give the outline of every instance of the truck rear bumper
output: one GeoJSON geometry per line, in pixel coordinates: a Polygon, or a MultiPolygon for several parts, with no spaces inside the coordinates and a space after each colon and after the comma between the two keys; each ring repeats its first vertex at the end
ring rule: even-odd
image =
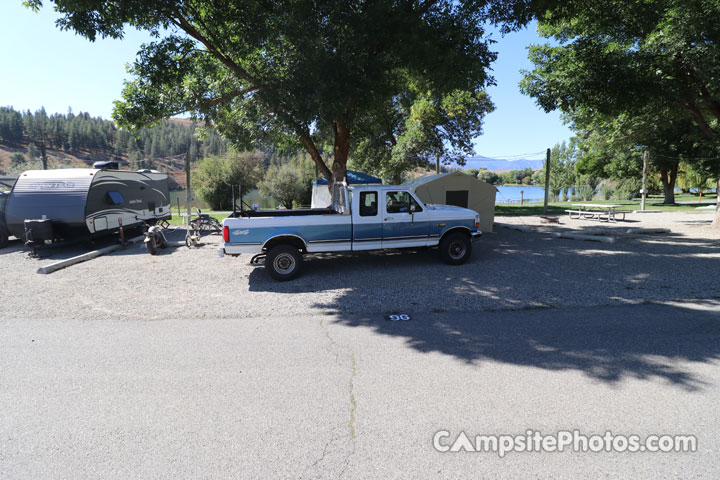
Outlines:
{"type": "Polygon", "coordinates": [[[250,254],[254,254],[261,253],[262,249],[262,244],[246,244],[242,245],[234,244],[226,244],[220,248],[222,248],[225,254],[229,255],[250,254]]]}

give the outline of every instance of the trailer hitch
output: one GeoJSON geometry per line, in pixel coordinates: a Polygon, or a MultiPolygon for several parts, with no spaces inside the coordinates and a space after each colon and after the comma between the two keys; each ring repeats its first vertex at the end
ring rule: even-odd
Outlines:
{"type": "Polygon", "coordinates": [[[265,260],[266,254],[264,253],[260,253],[262,254],[257,254],[252,257],[250,261],[251,266],[252,265],[260,265],[262,261],[263,265],[265,260]]]}

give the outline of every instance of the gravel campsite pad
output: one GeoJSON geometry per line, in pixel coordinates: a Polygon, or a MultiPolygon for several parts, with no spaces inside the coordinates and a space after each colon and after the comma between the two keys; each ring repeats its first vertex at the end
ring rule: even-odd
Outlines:
{"type": "MultiPolygon", "coordinates": [[[[709,228],[712,212],[697,214],[667,213],[628,216],[628,221],[611,224],[562,218],[560,225],[541,225],[539,217],[496,217],[497,223],[525,225],[530,231],[520,232],[496,225],[495,232],[486,234],[474,247],[472,259],[462,267],[445,265],[434,250],[312,255],[305,257],[304,273],[296,280],[281,283],[271,280],[262,267],[249,265],[250,256],[218,258],[217,247],[222,240],[220,235],[206,235],[200,248],[174,247],[151,257],[141,244],[45,275],[35,273],[39,267],[88,250],[79,246],[54,249],[43,254],[50,258],[32,259],[18,241],[0,252],[0,274],[5,279],[0,314],[3,318],[161,319],[169,316],[187,318],[224,318],[341,313],[377,314],[522,309],[691,298],[717,298],[720,281],[720,244],[717,233],[709,228]],[[580,232],[600,228],[609,229],[619,240],[613,244],[553,238],[552,232],[569,229],[580,232]],[[670,229],[671,233],[648,235],[623,235],[628,228],[652,228],[662,226],[670,229]]],[[[170,240],[182,240],[185,231],[170,233],[170,240]]]]}

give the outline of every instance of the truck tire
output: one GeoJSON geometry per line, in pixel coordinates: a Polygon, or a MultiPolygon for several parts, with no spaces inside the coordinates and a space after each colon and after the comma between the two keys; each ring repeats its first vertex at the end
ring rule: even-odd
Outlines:
{"type": "Polygon", "coordinates": [[[302,265],[302,256],[298,249],[289,245],[279,245],[270,249],[265,258],[265,269],[272,278],[279,281],[286,281],[295,278],[300,272],[302,265]]]}
{"type": "Polygon", "coordinates": [[[470,257],[472,253],[472,243],[469,237],[463,233],[459,232],[451,232],[444,236],[439,244],[440,254],[443,260],[447,263],[453,265],[459,265],[465,263],[470,257]]]}
{"type": "Polygon", "coordinates": [[[0,226],[0,248],[5,248],[8,244],[8,237],[9,235],[6,229],[0,226]]]}

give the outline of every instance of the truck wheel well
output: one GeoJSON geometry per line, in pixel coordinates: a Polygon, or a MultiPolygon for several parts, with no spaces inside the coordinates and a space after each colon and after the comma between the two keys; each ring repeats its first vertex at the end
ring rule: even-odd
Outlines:
{"type": "Polygon", "coordinates": [[[293,235],[282,235],[277,237],[274,237],[269,240],[263,245],[263,249],[267,251],[279,245],[290,245],[296,248],[303,253],[306,253],[306,247],[304,241],[298,237],[293,235]]]}
{"type": "Polygon", "coordinates": [[[471,234],[469,229],[466,227],[453,227],[445,232],[440,239],[440,241],[448,235],[457,232],[459,232],[465,235],[469,238],[471,238],[471,234]]]}

